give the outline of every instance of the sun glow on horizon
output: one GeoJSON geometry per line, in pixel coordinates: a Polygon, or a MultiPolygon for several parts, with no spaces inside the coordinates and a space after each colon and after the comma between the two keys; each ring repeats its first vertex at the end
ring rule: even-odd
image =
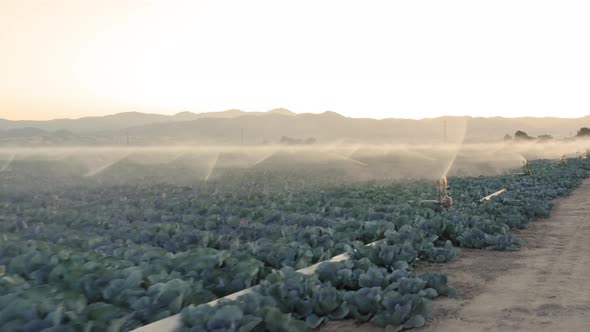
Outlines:
{"type": "Polygon", "coordinates": [[[498,1],[487,3],[468,1],[261,1],[153,1],[2,0],[0,18],[0,118],[19,119],[40,119],[102,115],[125,111],[165,113],[218,111],[235,108],[250,111],[262,111],[283,107],[299,113],[317,113],[330,110],[352,117],[397,118],[421,118],[445,115],[496,116],[548,116],[577,117],[589,114],[590,45],[584,42],[590,23],[587,19],[590,5],[582,1],[498,1]]]}

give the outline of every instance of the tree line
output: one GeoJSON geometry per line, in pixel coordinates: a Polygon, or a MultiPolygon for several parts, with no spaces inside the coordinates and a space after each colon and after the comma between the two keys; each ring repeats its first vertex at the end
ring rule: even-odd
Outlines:
{"type": "MultiPolygon", "coordinates": [[[[521,130],[517,130],[513,136],[507,134],[504,136],[504,140],[509,140],[526,141],[537,140],[544,141],[551,140],[554,138],[552,135],[546,134],[540,135],[536,137],[531,136],[521,130]]],[[[586,127],[582,127],[576,133],[575,137],[579,138],[583,138],[590,137],[590,128],[586,127]]]]}

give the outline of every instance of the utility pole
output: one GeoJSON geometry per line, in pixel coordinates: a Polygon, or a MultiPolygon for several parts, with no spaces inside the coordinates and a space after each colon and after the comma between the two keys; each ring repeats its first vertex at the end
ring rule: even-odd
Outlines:
{"type": "Polygon", "coordinates": [[[127,131],[126,133],[126,144],[129,145],[130,143],[129,133],[127,131]]]}
{"type": "Polygon", "coordinates": [[[447,141],[447,124],[446,120],[444,120],[443,124],[444,140],[445,145],[447,141]]]}

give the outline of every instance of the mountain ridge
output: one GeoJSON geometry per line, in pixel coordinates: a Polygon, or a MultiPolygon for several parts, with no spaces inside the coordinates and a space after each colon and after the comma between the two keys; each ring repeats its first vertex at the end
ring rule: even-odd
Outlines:
{"type": "MultiPolygon", "coordinates": [[[[193,113],[186,111],[171,115],[135,112],[128,112],[96,117],[85,117],[77,119],[60,119],[44,121],[14,121],[0,119],[0,138],[10,139],[11,130],[27,128],[36,128],[44,132],[29,130],[32,136],[44,138],[59,136],[59,142],[69,139],[76,141],[76,135],[83,136],[86,143],[90,137],[99,144],[118,144],[130,135],[136,144],[179,144],[183,143],[196,144],[202,143],[215,144],[238,144],[243,140],[248,144],[261,144],[265,142],[278,142],[282,136],[297,138],[315,137],[319,142],[331,142],[344,140],[373,143],[383,142],[428,143],[445,140],[462,140],[475,142],[496,141],[501,140],[505,134],[513,134],[518,130],[522,130],[534,136],[545,134],[561,137],[571,136],[581,127],[590,126],[590,116],[572,119],[553,117],[526,117],[516,118],[494,117],[444,116],[435,118],[417,119],[390,118],[380,119],[347,117],[332,111],[320,113],[295,113],[283,108],[279,108],[264,112],[250,112],[234,109],[218,112],[193,113]]],[[[23,138],[28,131],[13,132],[15,138],[23,138]]],[[[18,144],[18,139],[9,141],[13,144],[18,144]]]]}

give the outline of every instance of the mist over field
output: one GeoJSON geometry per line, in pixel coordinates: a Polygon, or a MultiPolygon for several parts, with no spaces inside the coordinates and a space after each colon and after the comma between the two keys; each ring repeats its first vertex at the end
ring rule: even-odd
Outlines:
{"type": "Polygon", "coordinates": [[[330,111],[320,114],[297,114],[284,109],[276,109],[268,112],[246,112],[235,110],[199,114],[184,112],[173,116],[138,113],[122,113],[109,116],[45,121],[0,121],[0,186],[20,187],[38,183],[61,185],[70,183],[99,185],[133,183],[164,183],[185,185],[243,183],[249,178],[260,186],[271,174],[287,183],[283,188],[303,188],[302,182],[331,184],[368,181],[387,181],[407,179],[437,179],[443,176],[465,176],[496,175],[519,169],[526,160],[584,156],[589,142],[577,131],[590,119],[526,118],[492,118],[446,117],[419,120],[387,119],[382,120],[349,118],[330,111]]]}
{"type": "Polygon", "coordinates": [[[250,177],[253,185],[271,181],[271,175],[293,183],[308,181],[308,185],[315,183],[333,184],[368,181],[391,181],[409,179],[438,179],[444,176],[464,176],[497,175],[517,170],[522,167],[524,160],[573,158],[585,156],[590,142],[583,140],[536,142],[511,142],[470,144],[461,142],[457,136],[457,143],[413,144],[355,144],[271,145],[246,146],[232,145],[126,147],[122,146],[106,147],[4,147],[0,149],[0,186],[6,189],[33,186],[39,182],[58,185],[73,184],[111,185],[151,183],[164,183],[182,185],[200,185],[241,182],[250,177]]]}

